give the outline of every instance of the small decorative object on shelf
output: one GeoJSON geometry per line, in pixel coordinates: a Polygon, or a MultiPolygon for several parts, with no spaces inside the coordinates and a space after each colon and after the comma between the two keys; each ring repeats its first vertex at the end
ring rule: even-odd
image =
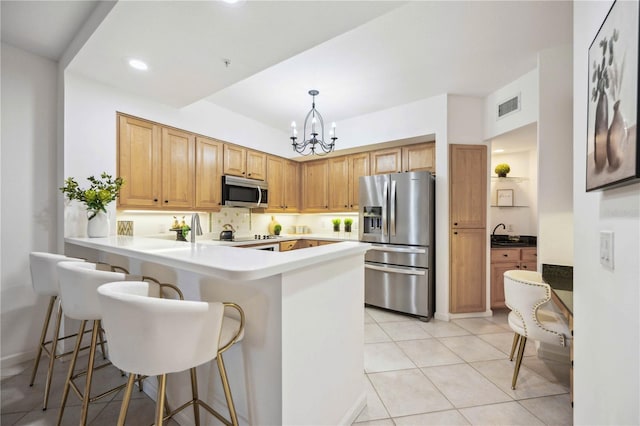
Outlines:
{"type": "Polygon", "coordinates": [[[282,228],[280,224],[276,224],[274,227],[274,234],[276,235],[280,235],[281,230],[282,228]]]}
{"type": "Polygon", "coordinates": [[[344,228],[345,232],[351,232],[352,222],[353,224],[353,219],[349,218],[345,218],[344,221],[344,228]]]}
{"type": "Polygon", "coordinates": [[[495,172],[498,176],[499,177],[506,177],[507,175],[510,171],[510,167],[509,165],[505,163],[500,163],[502,164],[498,164],[495,168],[495,172]]]}
{"type": "Polygon", "coordinates": [[[334,232],[339,232],[340,230],[341,219],[339,218],[334,218],[336,219],[332,219],[333,227],[334,232]]]}
{"type": "Polygon", "coordinates": [[[109,203],[117,199],[120,193],[120,189],[124,182],[122,178],[118,177],[114,179],[104,171],[99,178],[91,176],[86,179],[91,183],[88,189],[82,189],[73,177],[67,178],[63,187],[59,188],[68,199],[80,201],[86,205],[88,221],[87,233],[89,237],[104,237],[108,236],[109,230],[109,222],[106,207],[109,203]]]}

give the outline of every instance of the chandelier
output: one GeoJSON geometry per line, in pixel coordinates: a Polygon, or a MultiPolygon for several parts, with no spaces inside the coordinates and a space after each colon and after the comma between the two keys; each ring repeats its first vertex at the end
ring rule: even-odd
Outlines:
{"type": "Polygon", "coordinates": [[[325,142],[324,135],[324,125],[322,117],[315,107],[315,97],[319,94],[319,90],[311,90],[307,93],[312,96],[312,108],[308,113],[305,118],[303,130],[302,141],[297,142],[297,130],[295,121],[291,122],[292,135],[291,137],[293,150],[299,154],[304,155],[324,155],[333,151],[337,138],[335,134],[336,124],[334,121],[332,124],[330,134],[331,143],[325,142]]]}

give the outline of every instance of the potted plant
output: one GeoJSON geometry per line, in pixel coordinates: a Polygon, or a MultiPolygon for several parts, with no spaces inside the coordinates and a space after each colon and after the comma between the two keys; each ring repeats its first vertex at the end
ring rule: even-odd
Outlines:
{"type": "Polygon", "coordinates": [[[505,163],[500,163],[502,164],[498,164],[495,168],[495,172],[498,176],[499,177],[506,177],[507,175],[510,171],[510,167],[509,165],[505,163]]]}
{"type": "Polygon", "coordinates": [[[124,180],[119,177],[115,178],[103,171],[99,178],[91,176],[86,179],[91,183],[89,187],[85,189],[81,188],[74,177],[67,178],[63,187],[59,188],[66,197],[70,200],[76,200],[85,204],[87,212],[88,222],[87,233],[89,237],[104,237],[108,235],[109,229],[109,224],[106,206],[111,202],[117,199],[120,193],[120,188],[124,184],[124,180]]]}
{"type": "Polygon", "coordinates": [[[344,226],[345,232],[351,232],[351,228],[353,221],[353,219],[349,218],[345,218],[344,221],[344,226]]]}
{"type": "Polygon", "coordinates": [[[341,219],[339,218],[334,218],[336,219],[332,219],[333,227],[334,232],[338,232],[340,231],[340,227],[341,219]]]}
{"type": "Polygon", "coordinates": [[[274,227],[274,234],[276,235],[280,235],[280,234],[282,227],[280,224],[276,224],[274,227]]]}

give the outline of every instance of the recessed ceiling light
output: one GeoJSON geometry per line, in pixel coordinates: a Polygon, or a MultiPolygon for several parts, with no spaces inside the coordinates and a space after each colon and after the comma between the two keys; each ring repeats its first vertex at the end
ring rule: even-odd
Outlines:
{"type": "Polygon", "coordinates": [[[500,153],[504,152],[504,149],[497,149],[492,152],[496,153],[500,153]]]}
{"type": "Polygon", "coordinates": [[[129,60],[129,65],[134,69],[146,71],[148,68],[147,64],[144,62],[140,60],[136,59],[133,59],[129,60]]]}
{"type": "Polygon", "coordinates": [[[245,2],[247,0],[222,0],[223,2],[227,4],[236,6],[245,2]]]}

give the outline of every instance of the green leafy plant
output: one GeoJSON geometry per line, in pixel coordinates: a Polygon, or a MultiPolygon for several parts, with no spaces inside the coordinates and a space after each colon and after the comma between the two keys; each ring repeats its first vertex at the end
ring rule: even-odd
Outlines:
{"type": "Polygon", "coordinates": [[[274,227],[274,233],[275,235],[279,235],[281,231],[282,227],[280,224],[276,224],[274,227]]]}
{"type": "Polygon", "coordinates": [[[332,224],[333,222],[334,227],[340,225],[342,221],[340,218],[334,218],[336,219],[332,219],[332,224]]]}
{"type": "Polygon", "coordinates": [[[106,212],[106,205],[115,200],[119,196],[121,187],[124,183],[123,179],[119,177],[115,178],[103,171],[99,178],[91,176],[86,179],[90,182],[90,186],[86,189],[81,188],[74,177],[67,178],[63,187],[59,188],[68,199],[80,201],[86,205],[87,210],[91,212],[88,219],[94,218],[99,211],[106,212]]]}
{"type": "Polygon", "coordinates": [[[344,224],[347,226],[351,226],[353,222],[353,219],[349,218],[345,218],[344,220],[344,224]]]}
{"type": "Polygon", "coordinates": [[[496,166],[494,172],[500,176],[506,176],[510,171],[510,167],[509,165],[505,163],[501,163],[496,166]]]}

